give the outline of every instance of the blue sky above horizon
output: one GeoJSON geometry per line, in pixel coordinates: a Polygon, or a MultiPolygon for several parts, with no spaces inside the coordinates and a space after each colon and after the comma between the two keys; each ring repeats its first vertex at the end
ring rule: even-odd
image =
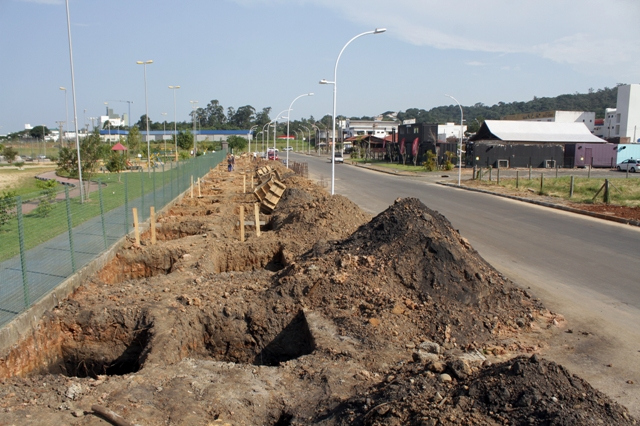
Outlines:
{"type": "MultiPolygon", "coordinates": [[[[143,67],[134,62],[151,59],[155,62],[146,68],[150,119],[173,121],[173,94],[168,85],[181,85],[176,94],[178,121],[188,120],[192,99],[202,108],[215,98],[226,108],[250,105],[257,109],[272,107],[272,118],[300,94],[312,92],[316,95],[296,100],[291,119],[330,114],[332,109],[332,86],[317,84],[322,79],[332,80],[336,58],[347,41],[357,34],[380,27],[388,28],[386,33],[358,38],[343,53],[338,68],[337,113],[349,116],[371,116],[387,111],[404,111],[409,108],[430,108],[453,103],[444,93],[453,95],[464,105],[520,101],[612,87],[619,83],[640,83],[640,3],[636,0],[535,0],[439,1],[427,0],[245,0],[126,1],[69,0],[79,126],[104,113],[106,100],[118,115],[126,112],[130,100],[132,121],[136,122],[145,111],[143,67]]],[[[64,0],[0,0],[0,79],[0,135],[24,129],[26,123],[57,128],[56,121],[65,120],[65,94],[58,87],[67,87],[70,122],[73,117],[66,11],[64,0]]]]}

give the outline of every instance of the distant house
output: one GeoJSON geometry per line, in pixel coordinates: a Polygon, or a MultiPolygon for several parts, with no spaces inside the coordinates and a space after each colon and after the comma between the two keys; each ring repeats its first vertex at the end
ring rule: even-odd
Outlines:
{"type": "Polygon", "coordinates": [[[475,135],[469,138],[466,149],[466,164],[471,166],[494,167],[534,167],[538,168],[551,167],[578,167],[591,163],[582,156],[583,165],[576,164],[577,151],[581,149],[592,148],[597,145],[603,145],[607,142],[593,135],[584,123],[578,122],[549,122],[494,120],[486,120],[475,135]]]}

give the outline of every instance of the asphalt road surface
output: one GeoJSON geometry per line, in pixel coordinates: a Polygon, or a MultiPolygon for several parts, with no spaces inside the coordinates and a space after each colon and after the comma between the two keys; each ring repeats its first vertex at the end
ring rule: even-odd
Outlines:
{"type": "MultiPolygon", "coordinates": [[[[440,173],[429,177],[408,177],[378,172],[346,164],[335,164],[335,193],[346,196],[371,214],[378,214],[400,197],[417,197],[430,208],[443,214],[487,261],[521,287],[528,289],[551,310],[562,314],[567,320],[567,328],[558,331],[543,355],[560,363],[627,407],[637,419],[640,414],[640,228],[592,218],[495,196],[438,185],[436,180],[442,180],[440,173]]],[[[316,157],[290,153],[290,161],[308,162],[310,179],[324,182],[329,192],[331,187],[331,165],[325,156],[316,157]]]]}

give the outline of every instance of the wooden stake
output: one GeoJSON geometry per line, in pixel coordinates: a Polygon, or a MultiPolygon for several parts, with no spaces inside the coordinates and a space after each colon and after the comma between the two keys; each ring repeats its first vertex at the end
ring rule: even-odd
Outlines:
{"type": "Polygon", "coordinates": [[[198,190],[198,198],[202,198],[201,190],[201,186],[200,179],[199,177],[197,182],[198,190]]]}
{"type": "Polygon", "coordinates": [[[245,207],[241,206],[238,208],[240,209],[239,213],[240,221],[240,241],[243,242],[244,242],[244,225],[245,227],[244,220],[244,208],[245,207]]]}
{"type": "Polygon", "coordinates": [[[137,208],[134,207],[132,210],[133,214],[134,225],[135,235],[135,241],[138,246],[140,245],[140,235],[139,228],[138,215],[137,208]]]}
{"type": "Polygon", "coordinates": [[[259,217],[259,203],[254,203],[254,218],[256,226],[256,236],[259,237],[260,237],[261,233],[259,217]]]}
{"type": "Polygon", "coordinates": [[[156,244],[156,224],[155,211],[155,207],[151,205],[150,210],[150,219],[151,239],[151,244],[154,245],[156,244]]]}

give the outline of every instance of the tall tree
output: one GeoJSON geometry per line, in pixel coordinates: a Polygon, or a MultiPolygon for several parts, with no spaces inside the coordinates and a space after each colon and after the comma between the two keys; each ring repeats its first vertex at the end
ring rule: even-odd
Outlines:
{"type": "MultiPolygon", "coordinates": [[[[80,147],[80,151],[83,179],[86,184],[88,184],[102,155],[101,147],[102,143],[98,128],[92,133],[81,140],[80,147]]],[[[78,178],[78,163],[77,150],[74,148],[64,147],[59,150],[58,170],[67,173],[69,176],[78,178]]],[[[88,190],[86,191],[87,199],[89,198],[88,190]]]]}
{"type": "Polygon", "coordinates": [[[29,135],[33,138],[39,139],[43,139],[46,135],[50,133],[49,129],[45,126],[41,125],[40,126],[36,126],[32,128],[29,132],[29,135]]]}
{"type": "Polygon", "coordinates": [[[138,127],[135,126],[130,129],[128,134],[126,138],[126,144],[128,148],[130,154],[137,154],[140,148],[141,142],[141,136],[138,127]]]}
{"type": "Polygon", "coordinates": [[[226,116],[224,112],[224,107],[219,104],[219,101],[214,99],[210,101],[205,110],[206,116],[206,126],[215,129],[222,129],[225,124],[227,120],[226,116]]]}
{"type": "Polygon", "coordinates": [[[249,129],[251,126],[251,124],[255,118],[255,110],[251,105],[247,105],[239,108],[235,111],[229,122],[230,125],[237,129],[249,129]]]}

